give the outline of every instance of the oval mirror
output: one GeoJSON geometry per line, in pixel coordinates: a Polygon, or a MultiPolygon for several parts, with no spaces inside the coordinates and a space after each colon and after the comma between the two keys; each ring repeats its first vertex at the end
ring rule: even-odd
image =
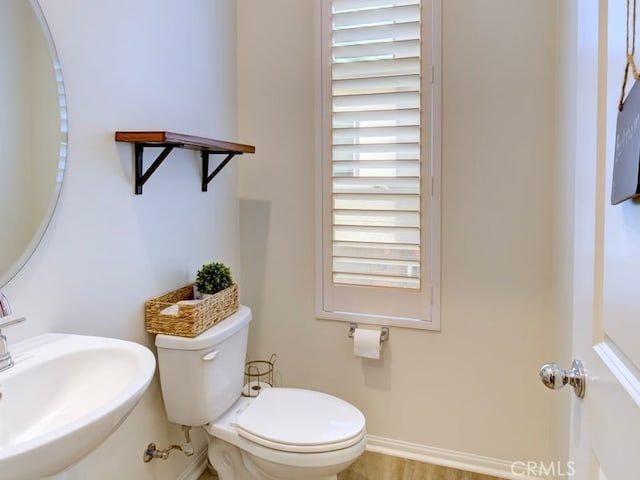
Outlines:
{"type": "Polygon", "coordinates": [[[61,70],[53,42],[47,24],[36,0],[1,0],[0,5],[0,106],[0,170],[0,287],[6,284],[24,265],[35,251],[47,228],[57,203],[64,175],[67,139],[66,105],[61,70]]]}

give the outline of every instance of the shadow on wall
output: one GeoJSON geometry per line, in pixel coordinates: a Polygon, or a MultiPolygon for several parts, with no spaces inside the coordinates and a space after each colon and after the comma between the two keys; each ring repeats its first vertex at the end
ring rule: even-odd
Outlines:
{"type": "MultiPolygon", "coordinates": [[[[242,243],[241,254],[241,271],[240,302],[250,306],[254,313],[262,310],[266,281],[266,263],[268,246],[271,206],[271,202],[262,200],[240,199],[240,238],[242,243]]],[[[251,331],[254,338],[260,336],[260,330],[261,326],[259,322],[252,322],[251,331]]]]}

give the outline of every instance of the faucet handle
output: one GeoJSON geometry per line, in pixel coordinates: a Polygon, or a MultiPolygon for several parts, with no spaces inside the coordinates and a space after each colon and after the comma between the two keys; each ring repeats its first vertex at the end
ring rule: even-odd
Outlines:
{"type": "Polygon", "coordinates": [[[2,291],[0,291],[0,317],[9,315],[12,313],[9,301],[2,291]]]}
{"type": "Polygon", "coordinates": [[[9,326],[19,323],[20,323],[26,320],[26,317],[15,314],[11,314],[3,317],[0,317],[0,329],[9,326]]]}

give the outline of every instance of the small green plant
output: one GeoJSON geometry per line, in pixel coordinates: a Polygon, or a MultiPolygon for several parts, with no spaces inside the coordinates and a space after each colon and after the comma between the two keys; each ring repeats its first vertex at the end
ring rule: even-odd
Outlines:
{"type": "Polygon", "coordinates": [[[214,262],[212,263],[203,265],[197,273],[195,284],[201,294],[214,294],[233,285],[233,281],[230,268],[224,265],[223,263],[214,262]]]}

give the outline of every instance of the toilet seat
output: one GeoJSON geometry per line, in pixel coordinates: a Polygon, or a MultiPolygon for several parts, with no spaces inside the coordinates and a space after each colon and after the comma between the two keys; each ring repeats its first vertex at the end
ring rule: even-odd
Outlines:
{"type": "Polygon", "coordinates": [[[233,422],[240,436],[265,447],[277,450],[296,453],[315,453],[343,449],[358,443],[365,435],[365,420],[363,414],[352,405],[336,397],[311,390],[288,388],[273,388],[262,391],[233,422]]]}

